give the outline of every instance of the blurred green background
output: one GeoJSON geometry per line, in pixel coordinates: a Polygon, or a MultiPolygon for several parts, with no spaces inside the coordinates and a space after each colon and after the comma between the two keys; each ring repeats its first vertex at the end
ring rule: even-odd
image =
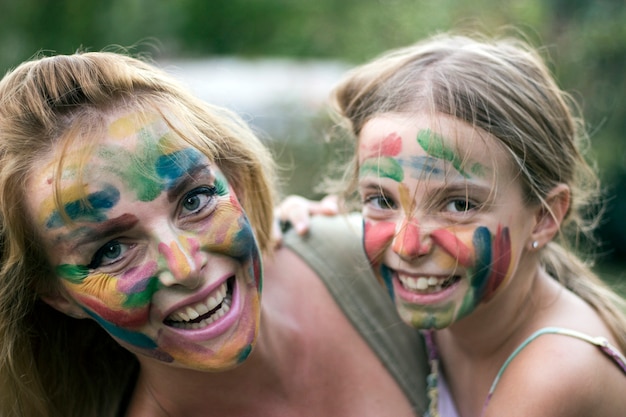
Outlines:
{"type": "MultiPolygon", "coordinates": [[[[626,260],[626,143],[623,137],[626,132],[626,2],[622,0],[343,0],[24,0],[18,1],[0,0],[0,67],[5,71],[37,53],[70,53],[78,49],[99,50],[112,45],[133,46],[132,52],[149,54],[158,62],[176,62],[219,57],[236,57],[250,63],[269,58],[304,63],[331,62],[339,70],[372,58],[387,49],[409,44],[427,35],[452,28],[474,28],[494,33],[505,26],[513,26],[522,31],[536,45],[546,46],[551,59],[551,66],[561,86],[573,94],[582,104],[592,136],[592,151],[607,189],[607,213],[598,233],[603,245],[597,247],[600,271],[608,279],[619,283],[626,260]]],[[[324,143],[330,125],[323,110],[294,111],[295,103],[276,110],[283,116],[263,125],[262,117],[248,110],[245,117],[261,131],[283,165],[284,193],[298,193],[313,197],[319,196],[312,189],[326,172],[328,162],[338,150],[324,143]]],[[[200,76],[210,80],[213,74],[208,70],[200,76]]]]}

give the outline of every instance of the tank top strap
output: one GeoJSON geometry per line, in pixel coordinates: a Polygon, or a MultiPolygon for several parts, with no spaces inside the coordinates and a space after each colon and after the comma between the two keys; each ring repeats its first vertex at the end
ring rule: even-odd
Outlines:
{"type": "Polygon", "coordinates": [[[487,406],[498,384],[501,377],[508,366],[522,350],[539,337],[546,334],[558,334],[576,338],[587,342],[596,346],[606,355],[615,362],[618,367],[626,374],[626,358],[617,348],[610,344],[606,338],[602,337],[593,337],[577,331],[565,328],[553,327],[546,327],[540,329],[535,332],[519,345],[503,364],[495,378],[491,386],[484,404],[482,415],[484,415],[487,406]]]}

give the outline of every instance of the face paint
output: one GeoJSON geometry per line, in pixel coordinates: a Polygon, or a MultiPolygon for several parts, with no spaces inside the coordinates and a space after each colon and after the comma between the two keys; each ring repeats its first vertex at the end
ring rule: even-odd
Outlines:
{"type": "Polygon", "coordinates": [[[359,189],[363,201],[364,231],[364,248],[374,272],[390,294],[403,320],[415,327],[441,329],[471,314],[480,305],[493,299],[512,277],[517,262],[510,225],[504,226],[515,214],[520,221],[514,228],[520,232],[519,243],[524,241],[530,218],[523,203],[521,187],[509,171],[495,175],[494,160],[501,166],[510,166],[508,156],[483,140],[470,141],[465,149],[464,138],[478,137],[474,130],[449,118],[436,124],[442,133],[433,131],[429,118],[412,119],[396,114],[377,117],[367,122],[361,131],[359,143],[359,189]],[[499,194],[493,193],[494,187],[505,191],[499,194]]]}
{"type": "Polygon", "coordinates": [[[36,172],[33,177],[35,193],[29,198],[29,205],[38,215],[40,230],[57,274],[73,300],[120,343],[137,354],[195,369],[216,370],[232,367],[248,356],[257,338],[260,312],[261,256],[250,224],[235,194],[222,175],[203,154],[179,141],[163,123],[156,119],[146,126],[136,124],[138,117],[120,118],[110,125],[109,136],[101,140],[81,174],[68,157],[58,198],[54,194],[50,171],[36,172]],[[218,303],[213,309],[198,313],[199,304],[218,303]],[[62,210],[57,209],[55,201],[63,201],[62,210]],[[195,311],[198,317],[194,320],[188,311],[195,311]],[[175,291],[168,290],[173,284],[180,288],[175,291]]]}

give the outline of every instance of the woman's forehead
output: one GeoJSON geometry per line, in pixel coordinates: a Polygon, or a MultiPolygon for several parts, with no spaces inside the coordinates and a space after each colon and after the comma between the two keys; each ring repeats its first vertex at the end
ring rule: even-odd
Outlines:
{"type": "Polygon", "coordinates": [[[101,188],[104,183],[132,187],[140,201],[148,201],[154,198],[162,189],[188,173],[202,168],[214,171],[218,169],[203,153],[177,136],[160,117],[147,118],[139,114],[127,114],[116,118],[112,118],[104,134],[85,140],[71,140],[69,146],[60,145],[34,166],[29,179],[30,189],[37,190],[38,198],[30,197],[33,203],[38,199],[50,211],[60,202],[73,201],[86,196],[91,190],[101,188]]]}

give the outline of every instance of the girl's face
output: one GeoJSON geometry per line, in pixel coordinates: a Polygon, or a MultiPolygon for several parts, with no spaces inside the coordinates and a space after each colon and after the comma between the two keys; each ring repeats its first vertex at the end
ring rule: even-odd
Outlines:
{"type": "Polygon", "coordinates": [[[60,284],[60,293],[43,299],[69,315],[92,318],[121,344],[140,357],[146,357],[183,367],[206,370],[222,370],[236,365],[248,356],[257,338],[260,312],[261,258],[251,226],[234,192],[216,165],[195,148],[185,143],[157,116],[148,121],[130,113],[111,120],[106,135],[97,141],[96,147],[86,164],[78,164],[79,143],[66,152],[63,171],[59,178],[55,172],[57,162],[51,152],[44,163],[34,168],[27,184],[29,213],[60,284]]]}
{"type": "Polygon", "coordinates": [[[389,291],[403,320],[416,328],[444,328],[473,312],[481,303],[486,303],[504,289],[519,266],[533,226],[533,212],[523,202],[521,184],[515,180],[515,172],[507,156],[494,138],[450,117],[409,116],[396,114],[385,114],[369,120],[361,131],[358,153],[359,169],[359,190],[363,204],[365,250],[375,272],[389,291]]]}

